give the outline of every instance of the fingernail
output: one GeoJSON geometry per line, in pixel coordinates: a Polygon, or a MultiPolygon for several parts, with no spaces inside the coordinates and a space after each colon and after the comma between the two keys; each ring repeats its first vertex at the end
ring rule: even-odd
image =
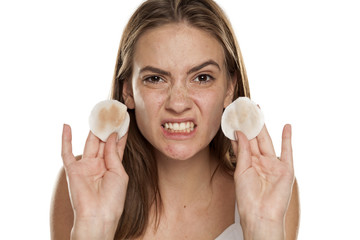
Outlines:
{"type": "Polygon", "coordinates": [[[237,132],[235,131],[234,133],[235,137],[236,142],[238,139],[237,132]]]}

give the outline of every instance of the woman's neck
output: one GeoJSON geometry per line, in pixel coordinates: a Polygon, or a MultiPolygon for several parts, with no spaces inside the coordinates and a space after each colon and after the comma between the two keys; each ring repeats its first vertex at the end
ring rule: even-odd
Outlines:
{"type": "Polygon", "coordinates": [[[151,206],[149,220],[149,226],[145,234],[144,239],[172,239],[187,236],[191,236],[195,239],[201,239],[205,231],[208,235],[208,239],[213,239],[226,229],[230,225],[234,222],[235,194],[232,177],[227,175],[220,169],[216,171],[218,164],[217,159],[211,155],[209,147],[191,158],[186,160],[180,160],[170,159],[159,153],[155,153],[158,170],[158,180],[159,192],[161,196],[161,202],[154,202],[155,204],[151,206]]]}
{"type": "Polygon", "coordinates": [[[163,204],[165,209],[169,203],[172,208],[185,208],[194,204],[201,202],[208,205],[211,198],[211,179],[216,168],[216,160],[211,156],[209,148],[205,148],[190,159],[184,160],[177,160],[168,158],[160,153],[156,154],[159,182],[159,188],[163,204]],[[204,200],[210,200],[206,203],[204,200]]]}

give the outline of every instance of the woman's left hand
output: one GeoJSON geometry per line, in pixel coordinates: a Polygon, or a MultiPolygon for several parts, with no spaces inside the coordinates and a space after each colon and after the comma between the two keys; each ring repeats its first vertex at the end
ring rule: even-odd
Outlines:
{"type": "Polygon", "coordinates": [[[237,157],[237,166],[234,174],[236,190],[236,195],[239,213],[245,239],[284,239],[285,217],[291,196],[294,176],[291,136],[291,125],[285,125],[283,130],[282,141],[281,158],[277,157],[269,134],[265,125],[257,137],[249,141],[241,131],[236,131],[237,141],[232,141],[232,145],[237,157]]]}

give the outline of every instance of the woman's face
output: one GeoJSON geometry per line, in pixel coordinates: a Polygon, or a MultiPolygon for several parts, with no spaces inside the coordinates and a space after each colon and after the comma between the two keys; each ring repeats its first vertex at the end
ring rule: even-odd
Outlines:
{"type": "Polygon", "coordinates": [[[223,48],[217,40],[208,33],[183,24],[169,24],[144,33],[137,42],[134,56],[132,82],[132,90],[127,101],[130,108],[134,107],[137,124],[142,134],[155,148],[158,152],[172,159],[187,160],[206,148],[219,129],[223,110],[232,100],[232,88],[225,69],[223,48]]]}

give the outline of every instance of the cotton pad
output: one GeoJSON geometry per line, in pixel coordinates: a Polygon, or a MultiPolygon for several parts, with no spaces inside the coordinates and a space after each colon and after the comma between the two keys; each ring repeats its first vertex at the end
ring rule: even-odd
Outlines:
{"type": "Polygon", "coordinates": [[[126,134],[128,130],[130,119],[127,109],[126,105],[125,105],[120,102],[116,100],[107,100],[97,103],[93,108],[89,117],[89,123],[91,132],[103,141],[106,142],[107,138],[114,132],[118,132],[118,137],[119,139],[126,134]]]}
{"type": "Polygon", "coordinates": [[[235,140],[235,131],[238,130],[244,133],[247,137],[250,140],[256,137],[260,132],[264,125],[264,117],[262,112],[255,102],[246,97],[239,97],[229,105],[226,108],[223,113],[221,121],[221,128],[225,136],[231,140],[235,140]]]}

